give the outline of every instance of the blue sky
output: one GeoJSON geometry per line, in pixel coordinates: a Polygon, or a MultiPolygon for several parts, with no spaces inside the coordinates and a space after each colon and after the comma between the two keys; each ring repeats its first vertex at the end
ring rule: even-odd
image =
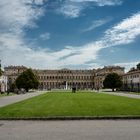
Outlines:
{"type": "Polygon", "coordinates": [[[23,65],[34,68],[45,69],[70,68],[73,69],[90,69],[102,67],[105,65],[116,65],[125,66],[127,70],[131,67],[136,65],[140,60],[140,1],[138,0],[12,0],[12,4],[10,0],[0,0],[0,58],[4,66],[13,65],[23,65]]]}

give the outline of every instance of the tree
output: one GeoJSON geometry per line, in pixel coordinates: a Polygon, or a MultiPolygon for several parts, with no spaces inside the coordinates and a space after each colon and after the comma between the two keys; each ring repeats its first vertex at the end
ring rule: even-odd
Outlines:
{"type": "Polygon", "coordinates": [[[122,81],[120,76],[116,73],[110,73],[112,74],[108,74],[105,79],[103,83],[105,89],[106,88],[111,88],[113,92],[115,88],[120,88],[122,85],[122,81]]]}
{"type": "Polygon", "coordinates": [[[137,64],[137,69],[140,70],[140,63],[137,64]]]}
{"type": "Polygon", "coordinates": [[[136,70],[135,67],[133,67],[128,71],[131,72],[132,72],[136,70]]]}
{"type": "Polygon", "coordinates": [[[14,92],[16,88],[16,86],[15,82],[10,84],[9,85],[9,90],[10,92],[14,92]]]}
{"type": "Polygon", "coordinates": [[[18,89],[23,88],[26,90],[27,93],[29,89],[37,89],[39,84],[39,82],[37,76],[33,73],[31,69],[28,69],[25,71],[20,75],[19,76],[16,80],[15,83],[16,81],[16,85],[18,89]]]}

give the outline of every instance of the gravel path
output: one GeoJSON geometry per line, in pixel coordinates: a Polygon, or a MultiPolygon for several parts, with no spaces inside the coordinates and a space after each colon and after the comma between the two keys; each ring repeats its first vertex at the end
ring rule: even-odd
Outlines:
{"type": "Polygon", "coordinates": [[[95,120],[93,121],[0,121],[0,140],[140,140],[140,125],[139,120],[119,120],[115,121],[111,120],[95,120]]]}
{"type": "Polygon", "coordinates": [[[112,95],[121,96],[127,97],[131,98],[140,99],[140,95],[132,94],[127,93],[123,92],[112,92],[108,91],[110,92],[105,91],[107,92],[101,91],[103,93],[112,95]]]}
{"type": "Polygon", "coordinates": [[[0,97],[0,107],[1,107],[14,103],[27,99],[32,97],[37,96],[44,93],[44,91],[35,91],[37,92],[32,92],[30,93],[29,91],[29,93],[17,95],[9,96],[0,97]]]}

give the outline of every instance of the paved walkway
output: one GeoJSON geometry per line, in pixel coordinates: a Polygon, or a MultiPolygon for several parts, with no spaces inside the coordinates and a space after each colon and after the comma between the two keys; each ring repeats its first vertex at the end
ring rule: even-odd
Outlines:
{"type": "Polygon", "coordinates": [[[1,107],[14,103],[27,99],[32,97],[37,96],[44,93],[46,91],[37,91],[35,92],[29,93],[17,95],[9,96],[0,97],[0,107],[1,107]]]}
{"type": "Polygon", "coordinates": [[[103,93],[112,95],[121,96],[127,97],[131,98],[140,99],[140,95],[132,94],[127,93],[123,92],[112,92],[108,91],[110,92],[104,91],[100,91],[103,93]]]}
{"type": "Polygon", "coordinates": [[[95,120],[93,121],[0,121],[0,140],[140,140],[140,124],[139,120],[119,120],[115,121],[111,120],[95,120]]]}

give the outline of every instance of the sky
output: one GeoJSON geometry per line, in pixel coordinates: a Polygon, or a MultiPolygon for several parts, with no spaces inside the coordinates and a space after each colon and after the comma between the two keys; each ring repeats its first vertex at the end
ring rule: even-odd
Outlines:
{"type": "Polygon", "coordinates": [[[63,68],[78,69],[95,69],[110,65],[118,65],[126,68],[127,70],[140,62],[140,0],[0,0],[0,57],[3,66],[16,65],[22,65],[38,69],[59,69],[63,68]]]}

